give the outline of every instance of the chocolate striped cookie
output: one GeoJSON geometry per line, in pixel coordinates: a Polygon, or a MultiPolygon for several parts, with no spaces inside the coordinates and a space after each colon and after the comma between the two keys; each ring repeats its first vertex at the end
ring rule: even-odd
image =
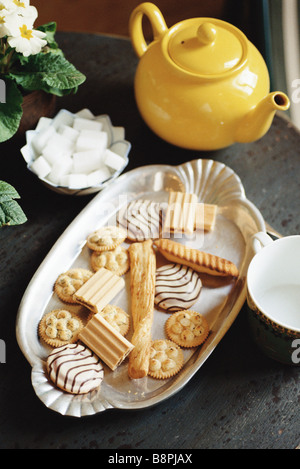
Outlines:
{"type": "Polygon", "coordinates": [[[179,264],[168,264],[157,269],[156,274],[155,303],[157,306],[169,312],[173,312],[189,308],[198,300],[202,287],[202,283],[198,274],[192,269],[190,267],[179,264]]]}
{"type": "Polygon", "coordinates": [[[69,344],[57,348],[48,356],[47,363],[47,368],[50,379],[55,385],[64,391],[73,394],[85,394],[96,389],[100,386],[104,376],[103,366],[100,360],[91,350],[80,344],[69,344]]]}
{"type": "Polygon", "coordinates": [[[119,211],[117,215],[117,223],[127,231],[127,238],[132,241],[144,241],[148,239],[152,239],[159,238],[161,232],[162,222],[162,211],[159,203],[154,202],[150,200],[145,200],[139,199],[131,202],[124,208],[119,211]]]}

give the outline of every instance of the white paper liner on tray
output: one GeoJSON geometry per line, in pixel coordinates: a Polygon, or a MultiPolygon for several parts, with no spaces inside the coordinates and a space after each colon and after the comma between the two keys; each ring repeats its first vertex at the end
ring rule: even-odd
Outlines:
{"type": "MultiPolygon", "coordinates": [[[[265,230],[264,220],[255,206],[247,200],[241,181],[233,171],[223,164],[209,160],[195,160],[176,167],[162,165],[146,166],[133,170],[122,176],[117,181],[95,197],[71,224],[54,246],[34,276],[25,293],[20,306],[17,322],[17,338],[21,349],[32,367],[32,384],[37,395],[47,407],[59,413],[78,417],[94,414],[110,408],[135,409],[148,407],[166,399],[181,389],[201,367],[233,323],[245,300],[245,276],[252,254],[248,247],[248,241],[255,232],[265,230]],[[104,380],[99,391],[83,396],[71,396],[57,389],[49,382],[45,369],[45,361],[50,350],[39,342],[37,335],[37,326],[42,316],[48,311],[62,304],[53,292],[53,284],[58,275],[72,267],[81,267],[90,268],[90,252],[85,243],[87,235],[94,230],[115,220],[118,209],[127,201],[138,199],[167,202],[169,190],[179,190],[196,193],[200,201],[219,205],[215,229],[208,233],[199,232],[193,239],[186,238],[179,241],[197,248],[225,258],[235,263],[239,269],[240,275],[236,282],[225,283],[217,286],[209,284],[205,281],[199,299],[191,309],[198,311],[206,317],[210,326],[210,334],[203,346],[190,350],[184,350],[185,364],[181,372],[173,378],[166,380],[156,380],[149,377],[138,380],[129,380],[127,370],[127,360],[113,373],[106,366],[104,380]],[[103,210],[105,203],[109,204],[110,210],[103,210]]],[[[170,313],[155,309],[152,333],[153,339],[165,338],[164,324],[170,313]]],[[[130,312],[130,297],[129,293],[130,271],[124,276],[127,287],[111,302],[130,312]]],[[[86,309],[75,305],[70,308],[78,312],[85,321],[87,316],[86,309]]],[[[168,262],[158,253],[157,265],[168,262]]],[[[127,337],[129,341],[133,333],[131,329],[127,337]]]]}

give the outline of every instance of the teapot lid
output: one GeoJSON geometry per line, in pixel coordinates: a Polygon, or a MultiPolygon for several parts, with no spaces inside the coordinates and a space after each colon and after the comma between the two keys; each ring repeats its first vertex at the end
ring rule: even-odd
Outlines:
{"type": "Polygon", "coordinates": [[[241,31],[232,25],[224,21],[210,18],[195,18],[179,23],[169,30],[168,54],[173,62],[180,68],[190,73],[199,75],[220,77],[226,73],[231,72],[244,63],[247,53],[247,39],[241,31]]]}

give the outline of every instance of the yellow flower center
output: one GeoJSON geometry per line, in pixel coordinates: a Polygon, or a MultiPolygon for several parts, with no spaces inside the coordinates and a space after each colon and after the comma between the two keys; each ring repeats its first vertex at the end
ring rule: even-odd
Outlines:
{"type": "Polygon", "coordinates": [[[20,7],[25,8],[25,3],[20,0],[13,0],[13,1],[16,5],[20,7]]]}
{"type": "Polygon", "coordinates": [[[26,39],[31,40],[29,39],[33,38],[32,30],[28,29],[26,25],[22,25],[24,26],[20,27],[21,36],[26,39]]]}
{"type": "Polygon", "coordinates": [[[0,24],[4,24],[5,22],[5,17],[1,17],[0,15],[0,24]]]}

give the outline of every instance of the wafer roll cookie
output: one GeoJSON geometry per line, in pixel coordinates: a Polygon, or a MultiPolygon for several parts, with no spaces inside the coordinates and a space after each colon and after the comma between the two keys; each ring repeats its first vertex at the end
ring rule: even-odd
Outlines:
{"type": "Polygon", "coordinates": [[[115,370],[124,360],[133,349],[135,347],[126,339],[99,314],[95,314],[82,331],[79,336],[79,339],[97,355],[111,370],[115,370]]]}
{"type": "Polygon", "coordinates": [[[79,303],[85,306],[96,313],[100,312],[125,286],[125,283],[124,279],[104,268],[100,268],[74,295],[74,299],[79,303]]]}
{"type": "Polygon", "coordinates": [[[239,272],[236,266],[230,261],[214,255],[194,249],[168,239],[159,239],[154,242],[158,249],[165,258],[173,262],[189,266],[198,272],[218,276],[227,276],[238,277],[239,272]]]}
{"type": "Polygon", "coordinates": [[[176,232],[192,234],[195,228],[195,218],[197,201],[197,197],[195,194],[191,194],[179,192],[170,192],[167,210],[163,228],[163,233],[174,233],[176,232]]]}

